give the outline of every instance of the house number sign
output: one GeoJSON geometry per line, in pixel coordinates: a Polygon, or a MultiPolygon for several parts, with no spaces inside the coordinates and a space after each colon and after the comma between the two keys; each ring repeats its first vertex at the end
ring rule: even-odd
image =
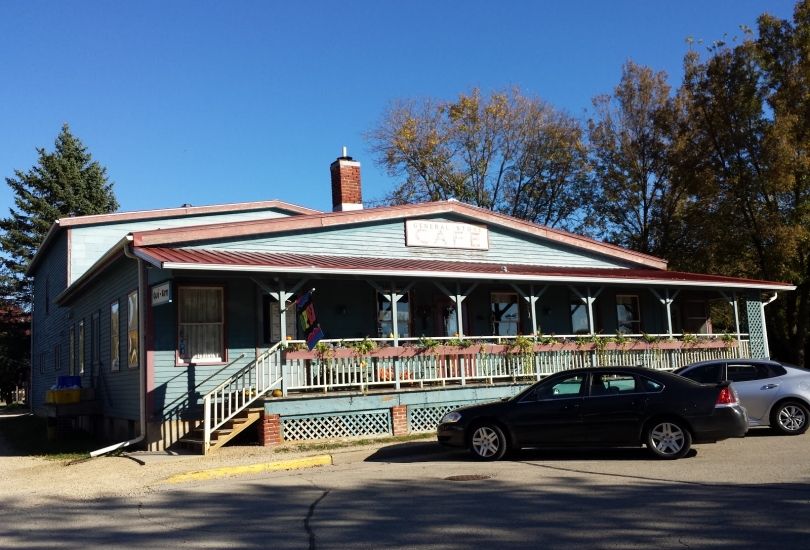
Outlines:
{"type": "Polygon", "coordinates": [[[454,222],[444,222],[424,220],[406,220],[406,246],[412,246],[459,249],[488,250],[488,229],[483,226],[454,222]]]}

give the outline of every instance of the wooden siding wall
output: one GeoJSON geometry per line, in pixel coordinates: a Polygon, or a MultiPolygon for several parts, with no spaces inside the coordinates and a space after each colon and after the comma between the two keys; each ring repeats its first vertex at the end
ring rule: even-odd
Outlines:
{"type": "MultiPolygon", "coordinates": [[[[576,267],[628,267],[629,263],[566,246],[494,227],[489,228],[490,250],[463,250],[405,246],[405,221],[399,220],[345,227],[318,229],[256,238],[206,244],[195,247],[204,249],[279,252],[352,256],[364,256],[409,259],[433,259],[576,267]]],[[[426,218],[435,221],[470,221],[440,217],[426,218]]]]}
{"type": "Polygon", "coordinates": [[[45,392],[56,384],[58,375],[68,375],[68,309],[59,308],[53,303],[53,299],[66,288],[67,274],[67,238],[63,232],[54,242],[50,254],[42,261],[34,274],[34,299],[32,317],[32,355],[31,402],[35,411],[44,404],[45,392]],[[54,363],[55,347],[58,343],[62,347],[58,350],[60,370],[55,370],[54,363]],[[46,306],[46,294],[52,302],[46,306]],[[44,290],[48,284],[48,291],[44,290]]]}
{"type": "MultiPolygon", "coordinates": [[[[121,418],[138,421],[139,417],[139,383],[140,369],[144,367],[144,358],[140,358],[139,368],[130,368],[127,363],[127,328],[128,308],[127,297],[130,292],[137,290],[138,281],[137,272],[137,261],[125,258],[121,258],[112,265],[103,278],[99,279],[79,296],[75,300],[70,309],[72,316],[67,326],[75,325],[78,342],[78,324],[83,319],[85,324],[84,350],[78,350],[85,355],[85,371],[82,377],[82,387],[95,387],[96,398],[100,401],[104,417],[121,418]],[[119,321],[118,325],[120,366],[118,371],[111,371],[111,319],[110,304],[117,299],[119,305],[119,321]],[[98,365],[93,365],[91,360],[92,356],[92,316],[99,313],[100,339],[100,356],[98,365]]],[[[67,340],[70,328],[66,327],[63,347],[68,348],[67,340]]],[[[144,312],[141,304],[139,313],[144,312]]]]}
{"type": "Polygon", "coordinates": [[[247,277],[219,277],[215,275],[202,277],[197,273],[188,274],[157,270],[149,270],[149,286],[171,278],[173,284],[172,293],[176,297],[178,284],[192,284],[223,285],[225,290],[225,340],[227,359],[225,364],[209,365],[176,366],[177,324],[176,302],[154,307],[152,311],[154,342],[154,388],[151,396],[152,412],[161,422],[202,419],[202,396],[255,359],[256,347],[260,334],[259,304],[255,284],[247,277]]]}
{"type": "Polygon", "coordinates": [[[78,358],[80,353],[84,354],[85,370],[81,376],[83,388],[94,388],[105,416],[134,420],[138,418],[138,369],[129,369],[126,365],[126,338],[127,294],[137,288],[137,269],[135,261],[122,259],[112,265],[106,277],[97,281],[86,290],[69,307],[58,307],[52,300],[66,287],[67,261],[67,240],[64,233],[59,236],[35,274],[34,282],[35,286],[34,325],[32,340],[32,352],[34,359],[31,400],[35,411],[43,406],[46,391],[56,384],[58,377],[70,375],[70,328],[74,327],[75,333],[76,375],[78,375],[78,358]],[[121,366],[119,371],[113,373],[110,368],[111,349],[110,332],[110,303],[119,299],[119,335],[121,366]],[[92,316],[99,314],[99,363],[92,365],[92,316]],[[84,321],[84,349],[78,349],[78,329],[80,321],[84,321]],[[48,293],[51,301],[46,315],[44,286],[47,279],[50,286],[48,293]],[[55,369],[54,354],[59,351],[59,370],[55,369]],[[40,366],[44,361],[44,370],[40,366]]]}
{"type": "Polygon", "coordinates": [[[225,214],[204,214],[193,216],[156,219],[117,223],[111,223],[71,228],[71,251],[70,282],[74,281],[96,262],[103,254],[130,232],[162,228],[182,227],[205,224],[234,222],[261,219],[272,219],[289,215],[274,209],[267,209],[244,212],[233,212],[225,214]]]}

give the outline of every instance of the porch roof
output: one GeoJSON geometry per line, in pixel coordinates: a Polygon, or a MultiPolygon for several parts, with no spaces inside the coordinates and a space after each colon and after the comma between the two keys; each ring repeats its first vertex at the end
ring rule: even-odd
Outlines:
{"type": "Polygon", "coordinates": [[[795,286],[787,283],[655,269],[580,268],[502,263],[488,263],[436,260],[421,260],[369,257],[332,256],[322,255],[157,247],[134,247],[135,254],[155,266],[166,269],[265,272],[313,275],[317,274],[384,277],[427,277],[451,279],[490,279],[533,282],[608,284],[628,284],[652,286],[672,286],[742,288],[761,290],[794,290],[795,286]]]}

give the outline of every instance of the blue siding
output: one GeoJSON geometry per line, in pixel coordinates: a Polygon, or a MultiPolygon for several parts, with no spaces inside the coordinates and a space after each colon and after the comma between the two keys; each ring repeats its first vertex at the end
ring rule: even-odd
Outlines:
{"type": "MultiPolygon", "coordinates": [[[[177,324],[176,302],[157,306],[153,309],[154,337],[154,384],[152,413],[162,420],[200,419],[202,396],[226,380],[237,371],[255,359],[256,343],[258,338],[259,322],[258,315],[260,299],[254,284],[246,279],[234,278],[181,278],[172,281],[174,294],[178,284],[207,284],[224,286],[226,307],[225,311],[227,364],[211,365],[176,366],[176,344],[177,324]]],[[[150,285],[163,281],[172,276],[171,272],[160,270],[150,270],[150,285]]]]}
{"type": "Polygon", "coordinates": [[[32,316],[32,351],[31,402],[35,410],[44,404],[45,392],[56,384],[58,375],[68,375],[68,354],[67,333],[68,311],[53,304],[54,298],[66,288],[67,272],[67,238],[63,232],[53,243],[49,254],[39,265],[34,275],[34,298],[32,316]],[[59,370],[56,370],[54,356],[57,351],[59,355],[59,370]],[[46,305],[46,295],[50,303],[46,305]]]}
{"type": "MultiPolygon", "coordinates": [[[[138,290],[137,263],[131,259],[121,258],[109,267],[105,277],[99,279],[79,296],[75,298],[70,308],[71,317],[69,324],[77,327],[77,335],[79,322],[83,320],[85,327],[84,349],[76,352],[83,354],[85,359],[85,371],[82,377],[82,387],[94,387],[105,416],[135,420],[139,419],[139,382],[140,370],[143,366],[143,357],[139,368],[130,368],[127,364],[127,297],[130,292],[138,290]],[[120,367],[118,371],[111,371],[111,316],[110,305],[117,300],[119,304],[119,322],[118,326],[120,367]],[[92,359],[92,321],[94,313],[99,316],[99,362],[94,365],[92,359]]],[[[140,307],[142,313],[144,308],[140,307]]]]}
{"type": "MultiPolygon", "coordinates": [[[[489,250],[467,250],[412,247],[405,246],[405,225],[403,220],[396,220],[343,227],[316,229],[291,233],[200,245],[195,248],[227,250],[281,252],[351,256],[367,256],[406,259],[432,259],[576,267],[629,267],[629,262],[559,244],[555,242],[493,226],[489,227],[489,250]]],[[[468,219],[434,218],[424,218],[436,221],[472,221],[468,219]]]]}
{"type": "Polygon", "coordinates": [[[266,209],[244,212],[234,212],[223,214],[206,214],[191,216],[103,224],[71,228],[71,249],[70,282],[75,281],[113,246],[130,232],[206,224],[246,221],[260,219],[272,219],[289,215],[276,209],[266,209]]]}

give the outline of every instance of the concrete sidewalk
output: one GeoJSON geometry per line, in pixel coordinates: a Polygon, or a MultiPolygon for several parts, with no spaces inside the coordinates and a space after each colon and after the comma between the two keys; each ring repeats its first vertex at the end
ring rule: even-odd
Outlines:
{"type": "Polygon", "coordinates": [[[207,456],[175,453],[136,451],[120,455],[147,467],[164,470],[171,473],[163,480],[167,483],[180,483],[265,473],[276,471],[289,470],[355,463],[368,460],[381,461],[396,461],[404,458],[431,455],[448,451],[439,445],[431,435],[426,435],[424,440],[404,442],[382,439],[370,444],[341,447],[329,452],[320,450],[296,451],[295,446],[266,449],[259,447],[224,447],[207,456]]]}

